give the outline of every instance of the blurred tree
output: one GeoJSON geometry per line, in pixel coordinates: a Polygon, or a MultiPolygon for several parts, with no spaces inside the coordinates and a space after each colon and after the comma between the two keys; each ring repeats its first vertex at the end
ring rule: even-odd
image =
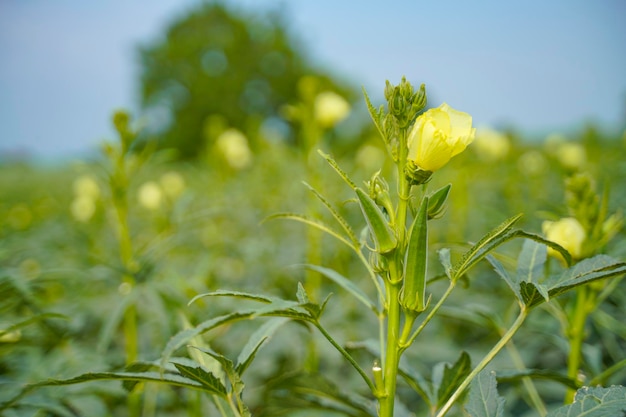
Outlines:
{"type": "MultiPolygon", "coordinates": [[[[178,149],[181,158],[194,158],[220,133],[230,127],[240,130],[249,137],[253,150],[259,131],[264,124],[275,127],[280,124],[280,109],[284,105],[298,100],[297,81],[304,75],[312,75],[319,79],[319,88],[337,91],[349,99],[355,96],[354,91],[347,87],[340,88],[328,73],[316,68],[290,36],[282,14],[274,12],[263,15],[248,15],[230,10],[219,0],[203,3],[170,26],[165,35],[153,44],[140,49],[142,67],[141,80],[141,103],[147,113],[147,130],[154,139],[158,139],[163,147],[178,149]]],[[[298,135],[293,132],[294,127],[284,122],[283,129],[289,139],[297,141],[298,135]]]]}

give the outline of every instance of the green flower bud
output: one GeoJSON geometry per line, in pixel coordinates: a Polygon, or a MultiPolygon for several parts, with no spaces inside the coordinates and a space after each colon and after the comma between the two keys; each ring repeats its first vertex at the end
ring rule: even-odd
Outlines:
{"type": "Polygon", "coordinates": [[[380,176],[381,172],[379,169],[372,177],[370,181],[366,182],[368,189],[370,197],[374,200],[376,204],[384,208],[388,215],[393,215],[393,207],[390,196],[389,191],[389,187],[387,183],[383,177],[380,176]]]}

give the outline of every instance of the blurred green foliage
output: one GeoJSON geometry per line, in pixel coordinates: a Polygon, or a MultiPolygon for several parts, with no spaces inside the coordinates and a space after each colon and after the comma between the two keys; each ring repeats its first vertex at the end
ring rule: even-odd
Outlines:
{"type": "MultiPolygon", "coordinates": [[[[289,266],[304,262],[306,250],[305,228],[297,223],[262,220],[277,212],[303,212],[315,197],[299,182],[309,176],[298,150],[278,142],[259,149],[252,163],[240,171],[203,161],[168,163],[168,153],[158,151],[132,179],[129,190],[129,226],[140,266],[136,272],[140,360],[157,360],[170,337],[182,328],[185,320],[193,324],[233,309],[230,300],[200,300],[188,307],[186,303],[195,295],[220,288],[256,292],[291,298],[305,271],[289,266]]],[[[98,160],[57,168],[40,168],[21,163],[6,163],[0,167],[0,329],[18,328],[0,338],[0,403],[10,397],[22,383],[70,377],[86,371],[119,370],[124,366],[124,339],[116,320],[126,290],[119,284],[120,266],[115,231],[111,228],[104,163],[98,160]],[[81,193],[93,196],[94,206],[74,204],[81,193]],[[85,177],[97,185],[99,192],[95,192],[85,177]]],[[[588,133],[535,144],[508,133],[509,150],[496,158],[473,145],[433,179],[430,190],[453,182],[449,202],[441,221],[429,231],[433,243],[445,242],[455,256],[497,223],[514,214],[523,213],[524,230],[540,233],[542,221],[567,216],[565,179],[572,173],[571,161],[563,160],[567,147],[574,144],[585,156],[577,170],[588,172],[598,185],[597,189],[609,189],[609,213],[626,206],[624,144],[618,139],[588,133]]],[[[455,361],[461,349],[479,357],[497,338],[496,331],[485,325],[485,317],[506,320],[513,301],[506,286],[486,264],[471,273],[464,289],[454,295],[416,350],[407,354],[425,367],[441,361],[455,361]]],[[[298,387],[304,381],[318,381],[320,387],[327,383],[300,373],[305,354],[306,329],[293,324],[278,332],[253,364],[247,376],[245,398],[257,416],[271,415],[307,405],[306,399],[296,395],[284,398],[285,387],[298,387]]],[[[52,415],[124,415],[126,394],[119,383],[109,382],[37,390],[8,412],[9,416],[33,415],[36,410],[47,410],[52,415]]],[[[583,371],[593,376],[626,356],[626,290],[622,281],[590,318],[584,348],[583,371]]],[[[542,309],[533,314],[514,340],[528,368],[566,370],[567,344],[549,310],[542,309]]],[[[322,320],[342,344],[368,337],[374,324],[362,307],[330,282],[323,282],[320,294],[335,293],[322,320]]],[[[189,415],[187,411],[195,406],[212,416],[208,402],[170,387],[146,385],[146,402],[157,415],[189,415]]],[[[377,169],[389,170],[380,157],[382,149],[362,139],[355,153],[338,160],[355,181],[366,181],[377,169]]],[[[357,223],[359,207],[349,200],[351,193],[323,163],[318,171],[321,188],[358,232],[366,225],[357,223]]],[[[325,237],[321,240],[321,261],[361,285],[368,281],[359,265],[342,246],[325,237]]],[[[350,368],[320,340],[320,371],[331,381],[357,393],[364,390],[350,368]]],[[[213,349],[233,356],[245,342],[245,335],[259,323],[245,322],[233,325],[226,338],[220,331],[205,336],[213,349]]],[[[528,410],[520,384],[501,382],[499,386],[511,415],[523,415],[528,410]]],[[[548,404],[562,401],[564,388],[551,381],[536,382],[548,404]]],[[[617,258],[626,259],[625,234],[623,229],[601,251],[617,258]]],[[[504,246],[497,256],[505,265],[514,265],[515,247],[504,246]]],[[[415,411],[424,406],[401,388],[399,394],[415,411]]],[[[623,369],[606,380],[606,385],[626,383],[623,369]]],[[[509,356],[501,354],[493,365],[503,369],[511,368],[509,356]]]]}
{"type": "Polygon", "coordinates": [[[323,89],[336,91],[348,98],[355,98],[353,88],[339,82],[327,71],[317,66],[306,53],[306,48],[291,33],[284,17],[280,12],[255,15],[233,10],[221,1],[204,2],[174,22],[167,30],[164,36],[141,48],[141,102],[147,114],[147,129],[151,140],[158,140],[162,147],[177,149],[181,158],[194,158],[200,156],[224,130],[234,127],[250,139],[252,148],[256,149],[259,138],[274,140],[278,137],[298,145],[298,125],[285,121],[280,114],[284,105],[298,101],[298,83],[303,76],[314,76],[323,89]]]}

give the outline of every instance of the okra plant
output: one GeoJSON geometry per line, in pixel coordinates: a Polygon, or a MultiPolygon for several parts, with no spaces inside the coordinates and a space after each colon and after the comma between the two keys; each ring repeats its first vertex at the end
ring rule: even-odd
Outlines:
{"type": "MultiPolygon", "coordinates": [[[[131,392],[140,381],[160,382],[206,392],[220,416],[252,416],[244,397],[244,374],[265,342],[285,323],[295,321],[317,331],[351,366],[362,382],[360,393],[331,394],[322,385],[305,390],[309,403],[336,415],[388,417],[410,415],[442,417],[454,412],[477,417],[495,417],[504,415],[504,399],[498,395],[496,387],[498,372],[487,367],[505,346],[516,353],[511,341],[531,312],[564,293],[625,275],[626,263],[602,254],[584,258],[568,253],[566,242],[558,243],[516,227],[520,213],[508,218],[461,252],[430,241],[429,232],[443,216],[453,191],[453,184],[429,191],[429,182],[451,159],[465,150],[475,136],[471,116],[444,104],[425,111],[427,99],[424,84],[416,90],[404,77],[397,86],[387,82],[384,93],[388,105],[375,107],[365,92],[366,106],[396,168],[388,179],[378,170],[361,186],[329,155],[319,151],[320,156],[351,191],[361,219],[357,225],[344,217],[322,191],[309,185],[313,194],[337,222],[334,226],[314,217],[290,213],[272,214],[271,219],[292,219],[322,231],[350,249],[360,264],[370,290],[362,288],[360,277],[348,277],[324,265],[307,264],[305,268],[320,273],[346,292],[340,295],[352,297],[375,317],[379,327],[372,334],[376,344],[362,343],[370,356],[366,359],[338,341],[336,335],[324,323],[324,313],[329,302],[329,296],[318,302],[298,283],[295,300],[228,289],[199,294],[190,303],[202,298],[230,297],[249,301],[252,306],[215,317],[185,329],[172,338],[158,361],[132,364],[124,371],[85,374],[70,380],[47,381],[29,386],[28,390],[44,385],[61,385],[95,380],[122,379],[131,392]],[[468,352],[462,352],[450,363],[435,365],[430,376],[421,375],[414,364],[401,360],[409,349],[420,350],[416,342],[442,310],[459,284],[475,279],[469,272],[482,261],[487,261],[510,290],[516,318],[490,317],[501,337],[474,365],[468,352]],[[265,322],[252,334],[235,360],[214,350],[201,336],[211,330],[240,321],[266,318],[265,322]],[[495,249],[514,239],[524,240],[514,271],[495,256],[495,249]],[[399,402],[399,383],[404,393],[409,389],[423,406],[411,410],[399,402]],[[432,290],[435,278],[447,280],[447,288],[441,293],[432,290]],[[436,246],[440,268],[430,265],[432,248],[436,246]],[[548,268],[549,253],[558,256],[560,261],[548,268]],[[187,357],[176,356],[186,346],[187,357]],[[354,227],[364,228],[365,233],[356,233],[354,227]],[[443,269],[443,277],[435,276],[443,269]]],[[[584,387],[573,372],[559,379],[578,389],[573,403],[548,412],[532,382],[533,371],[525,369],[518,355],[511,355],[537,414],[555,417],[595,411],[597,416],[626,409],[626,390],[622,387],[584,387]]],[[[312,373],[309,384],[315,384],[316,378],[312,373]]],[[[293,387],[295,396],[303,394],[293,387]]]]}

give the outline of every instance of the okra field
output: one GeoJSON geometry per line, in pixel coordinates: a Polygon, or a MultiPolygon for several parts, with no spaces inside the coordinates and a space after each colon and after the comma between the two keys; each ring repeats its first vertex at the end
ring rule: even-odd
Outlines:
{"type": "MultiPolygon", "coordinates": [[[[591,123],[570,132],[531,137],[522,130],[476,127],[471,110],[428,95],[430,86],[417,79],[390,79],[377,91],[348,87],[326,76],[301,69],[284,75],[285,86],[275,85],[275,96],[238,106],[228,101],[227,84],[214,83],[206,107],[182,108],[170,130],[153,129],[148,118],[118,108],[104,115],[114,131],[89,157],[44,163],[7,155],[0,162],[0,416],[31,416],[201,416],[500,417],[560,416],[618,417],[626,414],[626,233],[623,225],[626,202],[626,132],[610,133],[591,123]]],[[[153,66],[166,49],[143,48],[146,104],[158,78],[179,68],[172,63],[153,66]]],[[[219,77],[221,58],[214,48],[202,58],[204,76],[219,77]]],[[[186,24],[199,24],[200,14],[190,14],[186,24]]],[[[204,6],[212,13],[225,13],[221,6],[204,6]]],[[[189,91],[190,103],[206,96],[189,91]]],[[[262,65],[279,65],[275,54],[262,65]]],[[[185,31],[171,29],[169,42],[185,31]]],[[[247,81],[228,79],[232,87],[247,81]]]]}

